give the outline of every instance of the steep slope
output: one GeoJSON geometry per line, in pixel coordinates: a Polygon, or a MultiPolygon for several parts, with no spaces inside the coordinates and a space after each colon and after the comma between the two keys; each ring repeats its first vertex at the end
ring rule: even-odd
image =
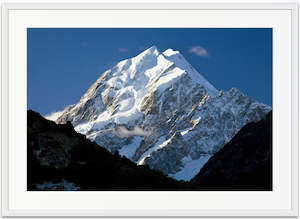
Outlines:
{"type": "Polygon", "coordinates": [[[226,144],[223,148],[211,157],[201,170],[191,181],[198,189],[209,190],[254,190],[256,191],[263,190],[261,191],[272,190],[272,114],[270,111],[267,116],[258,122],[252,122],[243,127],[234,137],[230,142],[226,144]]]}
{"type": "Polygon", "coordinates": [[[179,52],[169,49],[161,53],[153,46],[135,57],[121,61],[111,69],[104,72],[101,76],[88,90],[81,98],[78,103],[67,108],[62,115],[58,118],[57,123],[65,123],[69,120],[75,126],[75,130],[85,135],[91,140],[101,145],[112,152],[116,151],[141,165],[147,164],[153,169],[157,169],[177,179],[189,180],[195,175],[207,160],[236,134],[240,128],[249,122],[259,120],[270,111],[270,107],[253,100],[234,88],[227,92],[219,91],[189,64],[179,52]]]}
{"type": "Polygon", "coordinates": [[[27,152],[27,175],[27,190],[86,190],[90,191],[103,190],[189,190],[192,188],[188,183],[180,182],[166,176],[158,171],[151,170],[147,167],[143,166],[139,166],[125,157],[121,157],[117,154],[113,155],[105,149],[90,141],[84,136],[74,131],[73,125],[69,122],[64,125],[58,125],[51,121],[45,119],[35,112],[29,110],[27,113],[27,139],[28,143],[27,152]]]}
{"type": "Polygon", "coordinates": [[[259,121],[269,111],[269,107],[259,103],[241,93],[234,88],[227,92],[221,92],[216,96],[205,100],[189,112],[174,118],[176,120],[172,123],[172,127],[166,138],[165,144],[161,147],[160,145],[157,150],[151,152],[151,156],[147,157],[143,162],[153,168],[159,169],[177,179],[183,179],[188,180],[192,178],[212,155],[222,148],[244,125],[252,121],[259,121]]]}
{"type": "Polygon", "coordinates": [[[65,112],[56,122],[63,123],[70,120],[80,132],[86,132],[91,129],[99,129],[107,127],[111,123],[128,125],[136,123],[131,120],[136,121],[143,117],[143,113],[141,113],[143,106],[147,100],[147,96],[156,91],[161,93],[178,80],[188,76],[193,78],[193,86],[199,85],[204,86],[204,90],[209,92],[214,95],[217,93],[217,90],[190,66],[178,52],[168,50],[163,54],[159,53],[155,45],[137,56],[120,62],[111,69],[103,73],[99,79],[93,84],[76,105],[69,107],[65,112]],[[179,66],[173,62],[180,59],[179,66]]]}

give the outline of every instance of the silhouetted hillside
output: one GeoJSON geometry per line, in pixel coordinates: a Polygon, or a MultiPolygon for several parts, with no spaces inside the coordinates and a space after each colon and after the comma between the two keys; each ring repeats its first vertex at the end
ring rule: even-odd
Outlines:
{"type": "Polygon", "coordinates": [[[29,110],[27,114],[28,128],[27,132],[28,140],[27,155],[28,173],[27,186],[28,190],[125,190],[190,190],[191,186],[187,183],[182,181],[177,181],[168,177],[159,171],[151,170],[146,166],[137,166],[135,163],[124,157],[120,157],[119,154],[112,154],[105,149],[87,139],[84,135],[77,133],[70,122],[64,125],[57,124],[44,118],[34,111],[29,110]]]}
{"type": "Polygon", "coordinates": [[[27,151],[28,173],[27,186],[28,190],[87,190],[91,191],[102,190],[219,190],[272,190],[272,116],[271,111],[266,118],[256,123],[252,122],[243,127],[231,141],[227,144],[208,161],[201,170],[191,181],[191,183],[175,180],[166,176],[162,172],[149,169],[147,166],[138,166],[133,162],[117,153],[113,154],[75,131],[71,123],[67,122],[65,125],[57,124],[44,118],[34,111],[29,110],[27,114],[28,131],[28,146],[27,151]]]}
{"type": "Polygon", "coordinates": [[[191,181],[191,183],[201,190],[256,190],[254,191],[263,190],[272,190],[272,111],[265,118],[256,123],[252,122],[243,127],[235,136],[232,140],[228,143],[207,162],[201,170],[191,181]]]}

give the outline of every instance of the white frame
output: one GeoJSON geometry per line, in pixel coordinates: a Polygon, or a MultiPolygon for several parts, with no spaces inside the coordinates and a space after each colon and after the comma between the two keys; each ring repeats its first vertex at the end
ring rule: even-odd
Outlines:
{"type": "Polygon", "coordinates": [[[92,3],[87,4],[81,3],[64,4],[56,3],[45,4],[33,3],[11,3],[2,5],[2,66],[1,83],[2,87],[1,94],[1,138],[2,160],[2,216],[37,217],[41,216],[54,217],[115,217],[121,217],[125,216],[130,217],[207,217],[272,217],[293,217],[298,216],[298,131],[299,119],[298,121],[299,79],[299,48],[298,11],[299,1],[291,3],[227,3],[223,4],[215,3],[211,4],[207,3],[187,3],[189,4],[177,3],[173,4],[167,3],[103,3],[96,4],[92,3]],[[114,211],[90,211],[82,210],[78,211],[62,210],[51,211],[47,210],[43,211],[31,210],[10,210],[8,207],[8,149],[9,145],[8,138],[8,115],[9,111],[8,106],[8,52],[8,42],[9,38],[8,33],[8,11],[15,9],[45,9],[49,10],[54,9],[116,9],[118,10],[131,9],[137,10],[142,9],[169,9],[173,10],[190,9],[199,9],[203,10],[214,9],[236,10],[245,9],[251,10],[270,9],[286,9],[291,10],[292,14],[292,70],[292,115],[293,119],[291,136],[292,140],[292,209],[288,210],[280,210],[276,211],[267,209],[258,211],[242,210],[230,210],[184,211],[179,210],[171,212],[167,210],[147,211],[137,211],[125,210],[116,212],[114,211]]]}

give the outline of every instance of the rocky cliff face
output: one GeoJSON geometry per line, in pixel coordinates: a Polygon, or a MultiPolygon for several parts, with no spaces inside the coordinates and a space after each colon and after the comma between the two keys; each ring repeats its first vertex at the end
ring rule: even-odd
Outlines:
{"type": "Polygon", "coordinates": [[[189,64],[179,52],[169,49],[161,53],[153,46],[135,57],[120,62],[112,68],[103,73],[81,98],[78,103],[67,108],[61,116],[57,119],[56,123],[65,123],[69,121],[75,126],[75,130],[85,135],[91,140],[102,145],[111,152],[117,151],[140,165],[148,165],[152,168],[160,170],[174,178],[188,180],[194,177],[211,156],[221,149],[246,123],[259,121],[272,109],[268,106],[257,102],[234,88],[228,91],[219,91],[189,64]]]}
{"type": "Polygon", "coordinates": [[[272,190],[272,113],[270,112],[264,119],[257,122],[252,122],[243,127],[234,137],[231,141],[226,144],[221,150],[214,154],[201,170],[191,181],[198,188],[202,190],[246,190],[263,191],[272,190]]]}

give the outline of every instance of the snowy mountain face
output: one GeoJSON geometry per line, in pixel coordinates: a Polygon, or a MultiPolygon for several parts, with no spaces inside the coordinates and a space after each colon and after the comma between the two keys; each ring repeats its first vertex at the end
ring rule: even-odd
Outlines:
{"type": "Polygon", "coordinates": [[[229,91],[219,91],[191,66],[179,52],[169,49],[161,53],[153,46],[135,57],[121,61],[111,69],[104,72],[101,76],[88,90],[81,98],[78,103],[67,108],[61,116],[57,119],[56,123],[65,123],[71,121],[76,131],[86,135],[89,139],[94,141],[112,152],[118,150],[120,154],[126,156],[140,165],[148,165],[154,169],[158,169],[177,179],[189,180],[195,176],[212,155],[222,148],[244,125],[252,121],[257,121],[264,117],[272,108],[250,98],[234,88],[229,91]]]}

